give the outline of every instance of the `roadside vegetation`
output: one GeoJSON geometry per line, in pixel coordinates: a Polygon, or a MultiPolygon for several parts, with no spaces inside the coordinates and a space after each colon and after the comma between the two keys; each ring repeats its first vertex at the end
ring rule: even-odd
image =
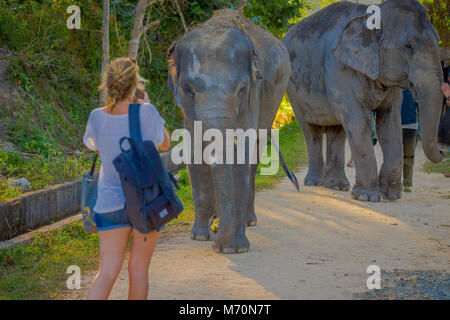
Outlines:
{"type": "Polygon", "coordinates": [[[444,160],[439,163],[436,164],[428,161],[424,166],[424,168],[425,172],[432,173],[441,173],[447,176],[450,176],[450,152],[447,152],[445,157],[444,160]]]}
{"type": "MultiPolygon", "coordinates": [[[[88,0],[77,3],[81,10],[81,30],[70,30],[66,27],[67,7],[74,4],[72,0],[44,0],[40,1],[0,0],[0,47],[8,51],[9,68],[7,73],[20,91],[21,101],[0,106],[1,137],[5,137],[14,144],[16,150],[5,150],[0,153],[0,200],[8,200],[21,193],[21,189],[10,185],[7,179],[26,178],[34,190],[79,177],[82,172],[88,169],[90,156],[81,143],[87,118],[91,110],[99,106],[99,93],[97,89],[100,79],[102,52],[102,3],[95,0],[88,0]],[[44,170],[43,174],[36,175],[40,168],[44,170]]],[[[169,131],[182,126],[182,111],[176,104],[170,91],[167,87],[167,68],[166,53],[171,44],[185,33],[179,13],[173,1],[161,0],[154,3],[147,11],[150,21],[161,21],[157,25],[148,30],[141,40],[137,59],[143,75],[148,81],[146,85],[150,99],[166,121],[169,131]]],[[[307,1],[297,0],[287,2],[250,0],[244,13],[258,24],[281,37],[289,26],[289,21],[300,17],[307,1]]],[[[134,22],[137,0],[115,1],[110,4],[110,58],[127,55],[130,39],[130,33],[134,22]]],[[[236,8],[240,1],[177,0],[188,28],[211,17],[214,11],[221,8],[236,8]]]]}

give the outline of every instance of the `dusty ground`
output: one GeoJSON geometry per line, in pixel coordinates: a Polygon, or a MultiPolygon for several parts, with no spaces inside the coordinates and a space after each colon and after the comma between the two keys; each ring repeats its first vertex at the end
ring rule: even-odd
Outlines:
{"type": "MultiPolygon", "coordinates": [[[[256,202],[256,211],[259,220],[257,226],[246,229],[252,245],[249,253],[234,255],[224,255],[213,252],[209,242],[190,241],[189,236],[189,226],[183,226],[163,234],[154,256],[150,270],[149,299],[350,299],[373,298],[393,299],[408,297],[450,299],[450,180],[441,174],[426,174],[421,169],[426,160],[419,143],[417,150],[413,193],[403,195],[402,199],[395,202],[368,203],[351,200],[349,192],[339,192],[319,187],[302,187],[298,193],[286,179],[273,189],[258,192],[256,202]],[[376,292],[368,292],[366,285],[368,266],[374,264],[381,268],[381,287],[387,289],[376,292]],[[419,288],[413,286],[424,273],[426,278],[419,288]],[[409,291],[401,295],[396,288],[405,286],[409,291]],[[439,290],[437,294],[429,294],[430,290],[439,290]]],[[[128,290],[126,263],[112,292],[111,299],[126,299],[128,290]]],[[[96,271],[86,271],[83,275],[82,289],[65,293],[68,299],[84,299],[96,271]]],[[[354,183],[354,169],[346,168],[349,180],[354,183]]],[[[302,181],[307,171],[298,172],[298,180],[302,181]]],[[[378,144],[376,150],[379,163],[382,156],[378,144]]]]}

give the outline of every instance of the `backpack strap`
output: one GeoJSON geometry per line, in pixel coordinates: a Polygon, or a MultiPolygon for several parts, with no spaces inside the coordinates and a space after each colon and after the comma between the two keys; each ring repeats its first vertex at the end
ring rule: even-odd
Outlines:
{"type": "Polygon", "coordinates": [[[133,141],[138,142],[143,142],[142,138],[140,122],[140,110],[141,104],[133,103],[135,104],[130,104],[129,109],[129,120],[130,136],[133,141]]]}

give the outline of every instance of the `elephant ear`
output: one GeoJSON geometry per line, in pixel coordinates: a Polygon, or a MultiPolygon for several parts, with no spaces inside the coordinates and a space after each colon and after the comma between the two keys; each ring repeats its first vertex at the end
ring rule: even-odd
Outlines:
{"type": "Polygon", "coordinates": [[[179,106],[181,106],[177,83],[178,79],[178,72],[175,60],[175,52],[176,42],[171,45],[171,46],[168,50],[168,85],[169,89],[173,91],[174,93],[175,98],[179,106]]]}
{"type": "Polygon", "coordinates": [[[366,27],[367,14],[354,19],[346,25],[340,37],[340,39],[333,49],[336,56],[342,63],[366,75],[373,80],[378,79],[380,62],[378,41],[376,39],[376,30],[371,30],[366,27]]]}

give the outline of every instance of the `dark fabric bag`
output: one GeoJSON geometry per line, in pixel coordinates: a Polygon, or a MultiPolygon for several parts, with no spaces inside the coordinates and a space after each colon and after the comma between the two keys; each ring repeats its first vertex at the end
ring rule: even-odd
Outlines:
{"type": "Polygon", "coordinates": [[[95,166],[97,158],[97,155],[95,154],[92,165],[90,171],[83,174],[81,186],[81,208],[83,220],[83,227],[85,231],[89,233],[93,233],[97,232],[95,220],[95,215],[94,208],[96,203],[97,197],[98,174],[95,174],[95,166]]]}
{"type": "Polygon", "coordinates": [[[143,141],[140,128],[139,112],[141,104],[131,104],[129,107],[129,117],[130,137],[122,137],[119,143],[122,152],[112,161],[119,174],[126,202],[124,210],[133,226],[139,231],[144,234],[152,231],[158,231],[166,224],[177,217],[183,211],[183,206],[181,201],[176,194],[172,184],[179,188],[175,179],[171,173],[167,171],[162,162],[156,147],[152,141],[143,141]],[[130,147],[127,151],[123,147],[124,141],[128,141],[130,147]]]}

